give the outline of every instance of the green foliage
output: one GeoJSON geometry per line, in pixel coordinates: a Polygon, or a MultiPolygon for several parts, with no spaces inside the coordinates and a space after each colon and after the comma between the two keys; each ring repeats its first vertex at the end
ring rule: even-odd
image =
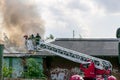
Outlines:
{"type": "Polygon", "coordinates": [[[27,64],[26,62],[27,70],[26,72],[23,72],[23,74],[25,77],[26,78],[45,78],[45,75],[44,75],[42,70],[41,70],[39,65],[42,65],[38,63],[35,59],[31,58],[27,59],[27,64]]]}
{"type": "Polygon", "coordinates": [[[116,33],[116,37],[119,38],[120,38],[120,28],[118,28],[116,33]]]}
{"type": "Polygon", "coordinates": [[[54,39],[54,37],[51,33],[50,35],[50,39],[54,39]]]}
{"type": "Polygon", "coordinates": [[[47,36],[47,39],[54,39],[54,37],[51,33],[48,38],[47,36]]]}
{"type": "Polygon", "coordinates": [[[8,65],[4,64],[3,67],[3,77],[5,77],[9,78],[11,75],[13,71],[13,70],[10,66],[10,68],[6,66],[8,65]]]}

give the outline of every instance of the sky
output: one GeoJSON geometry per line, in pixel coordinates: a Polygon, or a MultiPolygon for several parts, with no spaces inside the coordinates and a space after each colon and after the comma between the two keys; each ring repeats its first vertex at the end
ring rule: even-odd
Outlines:
{"type": "Polygon", "coordinates": [[[45,30],[45,37],[50,35],[51,34],[56,38],[72,38],[73,36],[73,29],[75,33],[75,38],[81,38],[79,37],[86,38],[115,38],[116,32],[116,31],[120,26],[120,4],[119,6],[120,0],[33,0],[33,4],[34,2],[37,6],[37,9],[42,18],[44,22],[45,30]]]}
{"type": "Polygon", "coordinates": [[[42,17],[42,18],[45,22],[45,28],[46,30],[45,35],[48,36],[49,34],[53,34],[56,38],[72,38],[73,36],[73,29],[75,32],[75,37],[78,38],[82,36],[82,38],[115,38],[116,32],[116,31],[120,26],[120,4],[119,6],[120,0],[36,0],[38,7],[39,5],[38,10],[42,17]]]}

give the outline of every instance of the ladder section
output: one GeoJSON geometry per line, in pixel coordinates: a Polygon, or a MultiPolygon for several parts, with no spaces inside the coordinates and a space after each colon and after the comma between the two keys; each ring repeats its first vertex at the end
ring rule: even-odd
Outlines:
{"type": "Polygon", "coordinates": [[[81,53],[76,51],[61,47],[53,44],[41,42],[39,46],[38,45],[37,50],[42,49],[43,49],[50,52],[62,57],[75,62],[84,64],[89,62],[87,62],[88,59],[92,60],[95,64],[95,67],[99,69],[108,69],[108,67],[111,71],[112,70],[112,66],[110,62],[109,61],[94,57],[81,53]]]}
{"type": "Polygon", "coordinates": [[[40,44],[36,46],[36,45],[33,44],[32,40],[27,40],[26,45],[28,50],[39,51],[42,49],[52,53],[59,56],[72,61],[78,63],[85,64],[89,62],[87,60],[89,59],[94,62],[95,66],[97,69],[102,69],[100,70],[105,69],[107,70],[108,69],[112,70],[112,66],[110,62],[109,61],[98,58],[88,55],[82,53],[72,50],[66,48],[56,45],[49,43],[47,43],[40,41],[40,44]]]}

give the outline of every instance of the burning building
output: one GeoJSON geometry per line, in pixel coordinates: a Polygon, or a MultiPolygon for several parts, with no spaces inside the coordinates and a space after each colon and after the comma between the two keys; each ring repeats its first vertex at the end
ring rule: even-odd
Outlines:
{"type": "MultiPolygon", "coordinates": [[[[4,35],[4,39],[1,39],[1,43],[2,41],[5,45],[4,60],[4,62],[6,62],[8,67],[12,67],[14,68],[14,72],[11,76],[16,78],[21,76],[21,71],[24,71],[24,65],[21,65],[23,58],[34,58],[40,63],[42,63],[42,65],[40,65],[46,74],[48,74],[50,79],[57,79],[59,80],[59,78],[65,79],[67,80],[71,74],[72,73],[78,73],[80,72],[79,68],[79,64],[62,58],[51,53],[43,50],[34,54],[21,54],[27,52],[21,52],[20,48],[18,47],[22,46],[22,50],[24,48],[23,45],[24,43],[23,36],[26,35],[39,33],[43,38],[45,30],[44,26],[44,22],[41,18],[41,17],[38,13],[35,5],[28,3],[30,2],[26,2],[23,0],[0,0],[0,11],[2,19],[1,20],[1,27],[2,33],[6,33],[4,35]],[[10,54],[7,53],[12,53],[10,54]],[[62,76],[61,75],[62,72],[62,76]]],[[[57,39],[53,42],[52,43],[56,45],[57,45],[86,54],[103,58],[110,60],[115,66],[113,66],[115,70],[117,66],[118,68],[118,59],[117,61],[118,53],[118,40],[114,39],[72,39],[57,39]]]]}
{"type": "MultiPolygon", "coordinates": [[[[35,58],[38,62],[42,62],[42,64],[41,66],[45,73],[49,78],[55,80],[53,79],[58,79],[62,77],[63,80],[68,80],[69,76],[75,73],[79,73],[81,72],[79,68],[79,63],[76,63],[60,57],[56,55],[53,53],[47,51],[41,50],[35,54],[29,54],[13,53],[9,54],[5,53],[4,55],[4,59],[8,62],[8,64],[16,68],[15,71],[17,75],[12,77],[20,77],[20,71],[24,69],[23,68],[20,64],[23,57],[26,58],[35,58]],[[61,77],[61,73],[65,75],[63,75],[61,77]],[[18,66],[20,67],[15,67],[18,66]],[[13,64],[15,65],[12,65],[13,64]]],[[[83,53],[89,55],[101,58],[107,60],[109,60],[113,65],[113,73],[117,73],[119,68],[118,55],[118,40],[116,39],[82,39],[76,39],[64,38],[60,38],[62,39],[57,39],[51,43],[65,48],[66,48],[83,53]]]]}
{"type": "Polygon", "coordinates": [[[1,21],[1,30],[2,34],[5,33],[8,37],[10,42],[15,45],[18,46],[24,45],[23,44],[23,36],[26,35],[39,33],[42,37],[43,38],[45,30],[44,26],[44,22],[41,18],[41,17],[38,12],[37,10],[37,6],[34,4],[32,4],[29,2],[33,0],[30,0],[26,2],[25,0],[0,0],[0,11],[2,20],[1,21]]]}

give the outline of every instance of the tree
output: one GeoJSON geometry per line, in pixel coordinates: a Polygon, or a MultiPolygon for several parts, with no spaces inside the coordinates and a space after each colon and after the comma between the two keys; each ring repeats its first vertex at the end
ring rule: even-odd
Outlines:
{"type": "Polygon", "coordinates": [[[54,37],[51,33],[50,35],[50,39],[54,39],[54,37]]]}
{"type": "Polygon", "coordinates": [[[120,38],[120,28],[118,28],[116,32],[116,37],[119,38],[120,38]]]}
{"type": "Polygon", "coordinates": [[[51,33],[48,38],[47,36],[47,39],[54,39],[54,37],[51,33]]]}
{"type": "Polygon", "coordinates": [[[8,65],[4,64],[3,67],[3,77],[9,78],[13,72],[13,70],[10,66],[10,68],[6,66],[8,65]]]}
{"type": "Polygon", "coordinates": [[[43,71],[44,70],[40,69],[40,66],[38,66],[43,64],[39,64],[35,59],[31,58],[27,59],[27,64],[26,62],[27,70],[26,72],[23,72],[23,74],[25,77],[26,78],[45,78],[45,74],[44,76],[43,71]]]}

